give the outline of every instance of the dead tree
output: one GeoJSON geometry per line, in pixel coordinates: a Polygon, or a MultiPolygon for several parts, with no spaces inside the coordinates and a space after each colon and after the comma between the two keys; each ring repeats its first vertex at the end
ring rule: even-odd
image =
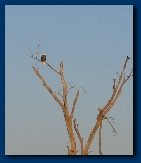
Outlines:
{"type": "MultiPolygon", "coordinates": [[[[87,141],[86,145],[84,147],[83,139],[79,131],[78,126],[76,123],[76,119],[73,118],[74,113],[76,106],[77,101],[79,96],[79,90],[78,90],[74,99],[71,111],[70,113],[69,110],[67,96],[69,92],[72,87],[68,90],[67,83],[66,83],[63,71],[64,64],[63,61],[60,63],[60,69],[59,71],[53,68],[49,63],[45,62],[46,65],[56,73],[59,75],[62,82],[63,94],[58,93],[62,98],[62,103],[55,93],[50,87],[44,79],[37,68],[33,66],[32,67],[34,71],[38,76],[42,82],[44,86],[49,92],[52,96],[57,102],[60,106],[63,112],[66,124],[67,130],[69,137],[70,142],[70,146],[71,147],[67,146],[68,150],[68,155],[76,155],[76,154],[79,150],[76,149],[76,141],[75,137],[74,132],[75,131],[79,139],[81,148],[80,151],[81,151],[81,155],[87,155],[92,151],[89,151],[90,146],[97,131],[99,128],[99,152],[102,156],[101,141],[102,121],[105,119],[109,122],[113,129],[114,132],[117,133],[116,132],[112,125],[108,120],[108,119],[106,116],[107,114],[115,104],[121,93],[124,85],[129,79],[132,75],[133,77],[133,68],[130,73],[126,78],[124,73],[126,68],[127,62],[128,62],[130,58],[127,56],[123,67],[119,76],[118,77],[118,81],[116,85],[115,80],[114,78],[114,82],[113,91],[112,95],[107,103],[103,108],[99,108],[98,111],[97,120],[96,118],[96,123],[93,128],[91,132],[87,141]]],[[[35,58],[33,54],[31,57],[36,60],[40,62],[42,61],[36,57],[35,58]]]]}

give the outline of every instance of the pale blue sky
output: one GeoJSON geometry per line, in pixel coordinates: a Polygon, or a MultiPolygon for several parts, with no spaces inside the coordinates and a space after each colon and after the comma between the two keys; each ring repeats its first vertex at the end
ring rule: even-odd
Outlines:
{"type": "MultiPolygon", "coordinates": [[[[32,52],[36,54],[38,40],[40,39],[42,44],[39,56],[44,52],[47,54],[47,61],[58,70],[60,62],[64,60],[64,72],[67,83],[72,81],[71,85],[79,86],[72,90],[68,97],[70,111],[71,109],[73,100],[78,89],[80,89],[80,94],[74,115],[79,125],[79,129],[85,144],[96,121],[96,117],[98,112],[98,108],[104,106],[110,97],[112,93],[113,78],[118,79],[117,72],[120,72],[127,55],[133,58],[133,6],[58,6],[26,6],[6,6],[5,11],[5,86],[5,154],[10,155],[14,154],[37,155],[67,154],[67,145],[70,145],[62,111],[60,107],[47,90],[43,87],[42,83],[38,77],[33,71],[32,66],[38,66],[40,72],[50,87],[55,91],[62,88],[60,77],[46,66],[32,59],[28,48],[30,44],[32,52]],[[80,87],[81,86],[88,90],[85,95],[80,87]]],[[[133,79],[131,78],[124,87],[121,95],[116,104],[107,116],[112,116],[115,120],[114,126],[117,132],[118,136],[114,136],[111,128],[107,121],[103,121],[102,140],[102,146],[103,154],[108,155],[129,155],[133,154],[133,79]]],[[[98,154],[98,133],[97,133],[91,146],[92,154],[94,155],[98,154]]],[[[133,60],[129,60],[126,72],[127,76],[133,67],[133,60]]],[[[76,135],[78,150],[79,148],[79,142],[76,135]]]]}

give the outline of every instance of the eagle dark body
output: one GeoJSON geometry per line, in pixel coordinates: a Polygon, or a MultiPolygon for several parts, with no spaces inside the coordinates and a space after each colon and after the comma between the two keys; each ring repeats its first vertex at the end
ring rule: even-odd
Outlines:
{"type": "Polygon", "coordinates": [[[41,57],[41,60],[42,64],[45,64],[46,58],[46,54],[44,52],[41,57]]]}

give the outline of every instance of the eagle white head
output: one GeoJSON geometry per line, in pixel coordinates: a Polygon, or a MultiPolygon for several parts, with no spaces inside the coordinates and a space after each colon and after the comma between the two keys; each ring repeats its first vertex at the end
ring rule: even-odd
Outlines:
{"type": "Polygon", "coordinates": [[[45,64],[46,58],[46,54],[44,52],[41,57],[41,60],[42,64],[45,64]]]}

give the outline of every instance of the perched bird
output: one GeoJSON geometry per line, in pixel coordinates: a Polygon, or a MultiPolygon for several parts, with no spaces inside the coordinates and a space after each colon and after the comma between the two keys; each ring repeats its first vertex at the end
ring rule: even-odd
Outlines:
{"type": "Polygon", "coordinates": [[[113,79],[114,82],[113,87],[113,91],[115,88],[115,83],[116,79],[113,79]]]}
{"type": "Polygon", "coordinates": [[[41,60],[42,64],[45,64],[46,58],[46,54],[44,52],[41,57],[41,60]]]}
{"type": "Polygon", "coordinates": [[[128,56],[127,57],[127,58],[128,59],[133,59],[128,56]]]}

